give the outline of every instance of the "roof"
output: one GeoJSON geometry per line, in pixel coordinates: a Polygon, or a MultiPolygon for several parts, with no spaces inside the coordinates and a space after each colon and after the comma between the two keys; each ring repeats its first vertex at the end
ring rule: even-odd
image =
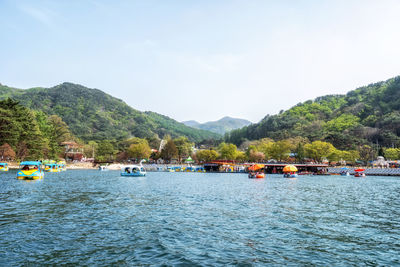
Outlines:
{"type": "Polygon", "coordinates": [[[130,168],[139,168],[139,169],[143,167],[144,166],[134,165],[125,165],[121,167],[121,169],[130,168]]]}
{"type": "Polygon", "coordinates": [[[24,161],[19,164],[21,165],[41,165],[41,162],[35,161],[24,161]]]}
{"type": "Polygon", "coordinates": [[[0,165],[4,166],[5,165],[9,165],[6,163],[1,163],[0,161],[0,165]]]}

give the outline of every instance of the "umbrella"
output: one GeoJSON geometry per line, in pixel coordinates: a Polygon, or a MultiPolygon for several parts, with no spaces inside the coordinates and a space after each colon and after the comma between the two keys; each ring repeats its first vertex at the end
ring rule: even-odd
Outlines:
{"type": "Polygon", "coordinates": [[[362,172],[366,169],[358,168],[360,169],[356,169],[353,171],[358,172],[362,172]]]}
{"type": "Polygon", "coordinates": [[[194,162],[194,160],[189,156],[186,160],[186,162],[194,162]]]}
{"type": "Polygon", "coordinates": [[[343,170],[348,170],[350,168],[344,167],[340,168],[343,170]]]}
{"type": "Polygon", "coordinates": [[[252,166],[248,168],[248,170],[253,171],[255,171],[259,169],[264,168],[265,165],[261,164],[254,164],[256,165],[252,165],[252,166]]]}
{"type": "Polygon", "coordinates": [[[283,172],[297,172],[298,170],[296,166],[292,165],[288,165],[283,168],[283,172]]]}

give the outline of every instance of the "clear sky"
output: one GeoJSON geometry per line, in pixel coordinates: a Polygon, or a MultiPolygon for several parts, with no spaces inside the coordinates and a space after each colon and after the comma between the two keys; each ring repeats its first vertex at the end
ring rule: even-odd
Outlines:
{"type": "Polygon", "coordinates": [[[123,100],[138,110],[151,110],[171,117],[179,121],[192,119],[202,122],[230,116],[248,119],[254,122],[261,120],[266,114],[275,114],[300,102],[327,94],[344,93],[357,87],[396,76],[400,74],[400,1],[394,0],[325,1],[321,0],[309,1],[225,0],[171,0],[111,1],[81,0],[49,1],[0,0],[0,83],[19,88],[28,88],[38,86],[50,87],[66,81],[81,84],[90,88],[97,88],[123,100]]]}

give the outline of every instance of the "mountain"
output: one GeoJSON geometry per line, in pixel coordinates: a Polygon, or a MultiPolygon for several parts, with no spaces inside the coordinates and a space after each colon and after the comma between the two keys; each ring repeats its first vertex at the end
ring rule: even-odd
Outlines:
{"type": "Polygon", "coordinates": [[[217,121],[215,121],[207,122],[202,124],[198,122],[193,120],[182,122],[186,125],[194,128],[201,129],[213,132],[222,135],[232,130],[244,127],[251,124],[251,122],[247,120],[228,117],[225,117],[217,121]]]}
{"type": "Polygon", "coordinates": [[[246,140],[254,140],[267,137],[278,140],[299,136],[307,138],[311,141],[316,140],[330,141],[335,147],[342,149],[352,149],[359,145],[376,145],[389,147],[400,146],[400,76],[388,80],[368,85],[349,92],[345,95],[328,95],[304,102],[276,115],[268,115],[259,122],[228,133],[225,137],[226,141],[239,144],[246,140]]]}
{"type": "Polygon", "coordinates": [[[40,110],[50,115],[58,115],[63,121],[67,123],[72,133],[76,136],[86,141],[91,140],[118,139],[117,140],[134,136],[143,138],[162,137],[167,134],[173,137],[184,136],[188,137],[191,141],[198,142],[207,139],[217,139],[221,137],[214,133],[189,127],[170,118],[154,112],[141,112],[132,108],[122,101],[97,89],[90,89],[78,84],[68,83],[64,83],[50,88],[43,88],[39,87],[23,90],[0,85],[0,99],[4,99],[10,97],[19,101],[23,105],[35,110],[40,110]]]}
{"type": "Polygon", "coordinates": [[[181,122],[187,126],[199,129],[199,126],[202,124],[194,120],[190,120],[188,121],[181,122]]]}

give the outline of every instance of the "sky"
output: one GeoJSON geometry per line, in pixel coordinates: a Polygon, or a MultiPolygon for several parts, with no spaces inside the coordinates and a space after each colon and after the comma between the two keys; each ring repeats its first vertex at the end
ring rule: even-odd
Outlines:
{"type": "Polygon", "coordinates": [[[53,0],[0,0],[0,83],[17,88],[51,87],[64,82],[78,83],[90,88],[96,88],[123,100],[134,108],[143,111],[154,111],[178,120],[212,121],[227,116],[242,118],[257,122],[268,114],[275,114],[301,102],[328,94],[343,94],[358,87],[400,75],[400,0],[349,0],[345,1],[245,0],[143,0],[139,1],[53,0]]]}

